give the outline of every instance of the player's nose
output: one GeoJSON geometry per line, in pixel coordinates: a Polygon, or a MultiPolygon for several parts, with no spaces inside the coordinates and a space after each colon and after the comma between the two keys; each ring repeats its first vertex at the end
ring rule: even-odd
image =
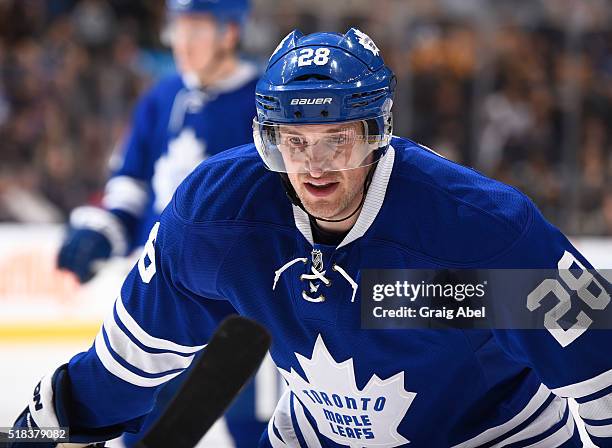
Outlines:
{"type": "Polygon", "coordinates": [[[328,149],[321,145],[317,143],[309,148],[309,155],[308,159],[307,168],[308,172],[314,177],[320,177],[324,174],[328,160],[327,153],[328,149]]]}
{"type": "Polygon", "coordinates": [[[318,178],[322,177],[325,172],[325,171],[317,167],[312,168],[311,166],[308,170],[308,173],[310,177],[314,178],[318,178]]]}
{"type": "Polygon", "coordinates": [[[325,174],[326,170],[327,162],[323,159],[316,160],[314,159],[310,159],[307,164],[307,171],[311,177],[316,178],[320,178],[325,174]]]}

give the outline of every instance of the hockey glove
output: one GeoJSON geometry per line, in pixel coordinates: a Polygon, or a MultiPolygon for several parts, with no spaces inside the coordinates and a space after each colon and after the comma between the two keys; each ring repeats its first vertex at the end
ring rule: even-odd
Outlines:
{"type": "Polygon", "coordinates": [[[100,208],[92,207],[79,207],[72,212],[70,219],[70,226],[65,240],[62,245],[58,255],[57,263],[59,268],[68,270],[75,273],[81,283],[87,282],[94,276],[96,271],[94,267],[96,261],[106,260],[112,255],[125,255],[127,243],[123,224],[119,218],[111,212],[100,208]]]}
{"type": "MultiPolygon", "coordinates": [[[[68,428],[70,442],[75,443],[79,446],[88,446],[93,444],[97,446],[103,446],[103,441],[110,440],[119,436],[126,429],[121,426],[116,426],[86,430],[70,427],[68,411],[71,400],[70,385],[67,369],[67,365],[62,365],[50,376],[43,377],[34,390],[33,395],[28,407],[22,412],[13,425],[13,429],[36,429],[40,427],[50,429],[68,428]]],[[[54,448],[63,444],[55,442],[33,441],[31,442],[8,442],[7,448],[54,448]]]]}

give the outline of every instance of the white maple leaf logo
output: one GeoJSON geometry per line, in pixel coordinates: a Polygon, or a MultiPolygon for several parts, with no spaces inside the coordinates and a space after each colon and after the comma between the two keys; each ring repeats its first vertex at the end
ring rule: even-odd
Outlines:
{"type": "Polygon", "coordinates": [[[380,51],[372,39],[365,33],[355,28],[355,33],[358,38],[358,42],[366,49],[372,52],[375,56],[379,56],[380,51]]]}
{"type": "Polygon", "coordinates": [[[169,142],[168,147],[168,152],[158,159],[154,166],[154,174],[152,178],[152,184],[155,195],[155,210],[161,212],[170,201],[174,192],[179,185],[193,170],[201,162],[207,158],[206,149],[206,144],[197,137],[193,129],[189,128],[184,128],[178,137],[169,142]]]}
{"type": "Polygon", "coordinates": [[[310,359],[296,353],[297,358],[306,376],[304,380],[292,367],[291,372],[279,369],[292,391],[307,409],[316,421],[319,432],[339,444],[353,448],[372,446],[390,448],[399,446],[411,442],[396,431],[416,395],[404,389],[404,371],[400,372],[385,380],[373,375],[362,390],[357,389],[352,357],[338,364],[329,352],[320,334],[317,339],[310,359]]]}

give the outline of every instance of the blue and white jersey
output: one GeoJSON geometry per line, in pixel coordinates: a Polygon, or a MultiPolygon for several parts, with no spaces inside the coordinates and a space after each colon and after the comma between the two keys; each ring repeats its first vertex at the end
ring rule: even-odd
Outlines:
{"type": "Polygon", "coordinates": [[[273,333],[272,358],[288,385],[262,440],[262,446],[283,447],[463,447],[497,446],[564,447],[582,446],[565,397],[577,398],[588,430],[600,447],[612,446],[612,337],[608,331],[586,331],[564,347],[547,330],[361,330],[359,272],[371,268],[554,268],[566,253],[584,265],[588,263],[556,228],[548,224],[531,202],[514,189],[447,160],[408,140],[395,138],[385,156],[379,161],[357,222],[337,247],[315,243],[307,215],[288,201],[277,174],[266,170],[252,144],[240,147],[206,160],[184,181],[152,231],[141,258],[128,277],[91,350],[73,357],[68,366],[74,400],[71,425],[99,428],[114,425],[137,426],[139,417],[150,411],[158,387],[188,367],[196,353],[202,349],[228,307],[265,325],[273,333]],[[305,300],[321,293],[325,300],[305,300]]]}
{"type": "Polygon", "coordinates": [[[164,78],[140,99],[134,111],[131,130],[120,153],[111,160],[114,171],[106,186],[103,205],[107,210],[115,211],[127,228],[128,246],[135,247],[143,244],[152,225],[159,219],[159,215],[168,203],[179,184],[202,160],[227,149],[252,141],[252,120],[255,115],[254,92],[258,72],[251,63],[240,62],[234,73],[206,89],[199,88],[197,79],[176,75],[164,78]]]}

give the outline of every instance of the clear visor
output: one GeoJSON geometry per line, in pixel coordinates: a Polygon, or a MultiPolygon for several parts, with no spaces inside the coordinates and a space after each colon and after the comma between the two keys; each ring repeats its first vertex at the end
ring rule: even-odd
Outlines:
{"type": "Polygon", "coordinates": [[[391,138],[391,114],[371,119],[325,124],[307,125],[303,124],[297,125],[259,122],[254,118],[253,125],[254,143],[265,164],[271,171],[287,173],[304,173],[338,171],[353,169],[373,164],[381,157],[391,138]]]}

